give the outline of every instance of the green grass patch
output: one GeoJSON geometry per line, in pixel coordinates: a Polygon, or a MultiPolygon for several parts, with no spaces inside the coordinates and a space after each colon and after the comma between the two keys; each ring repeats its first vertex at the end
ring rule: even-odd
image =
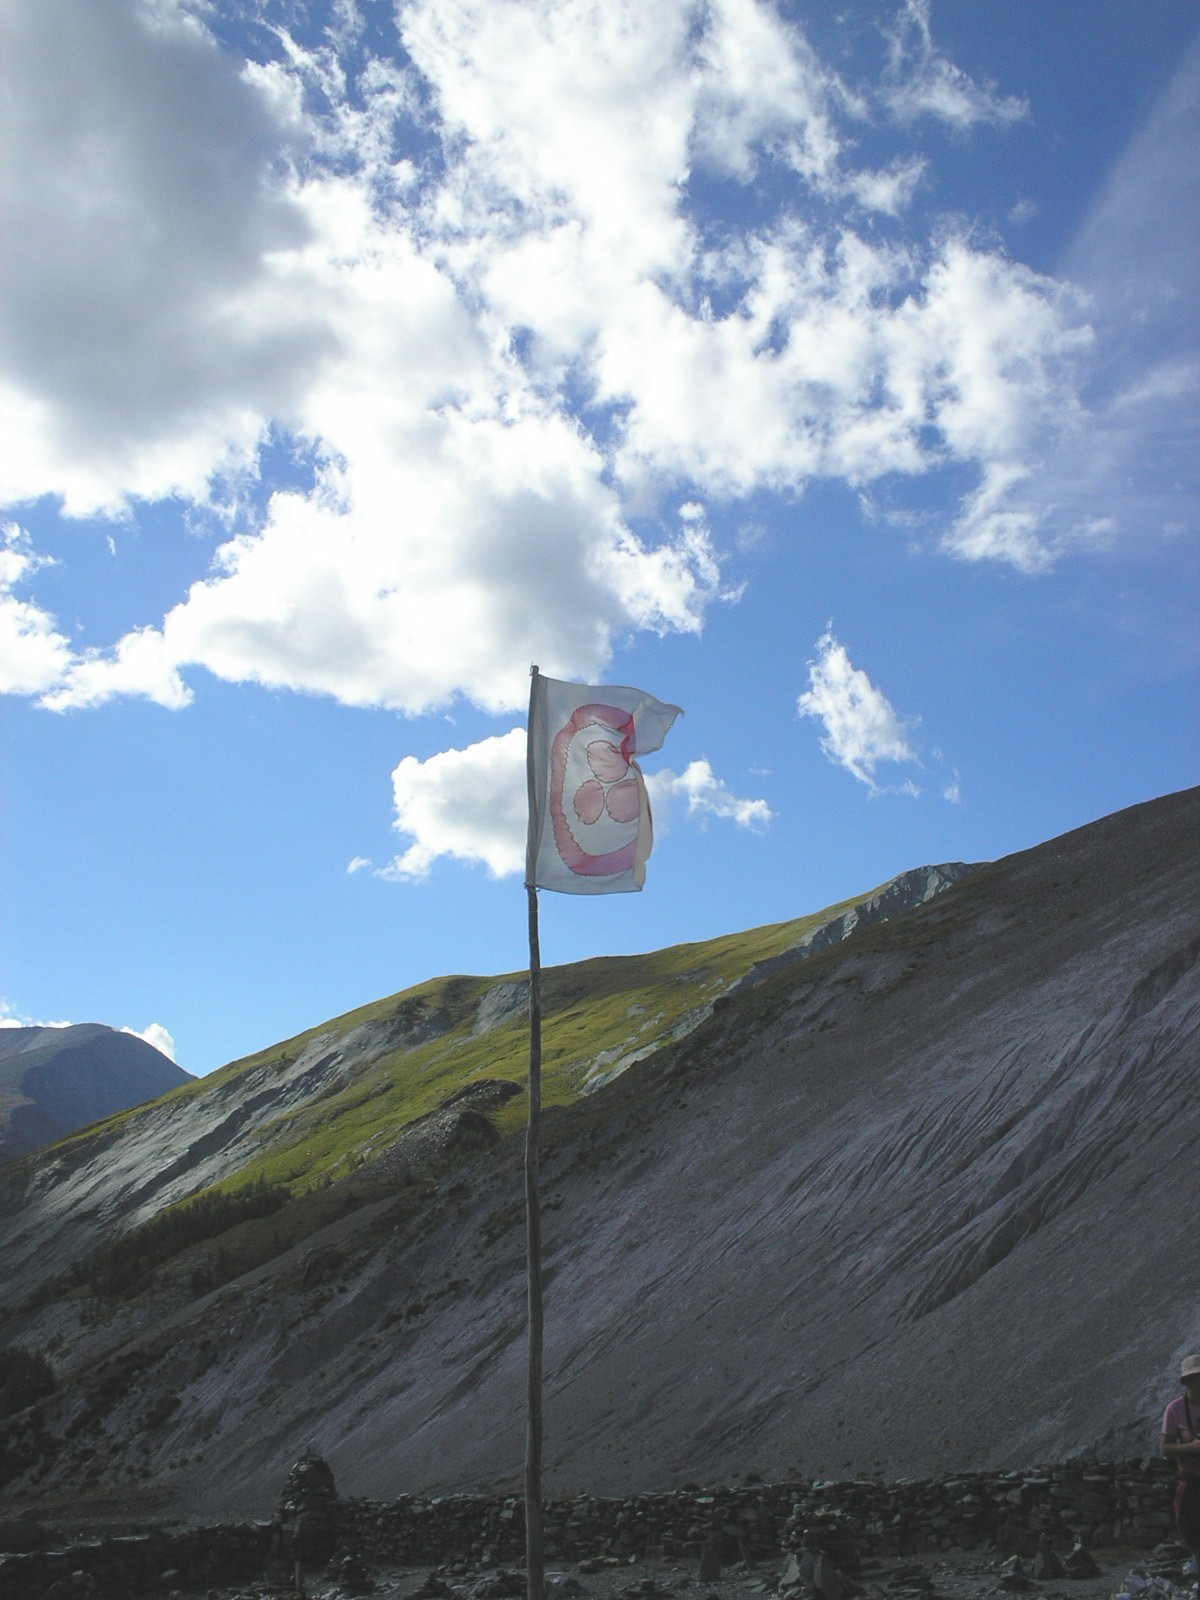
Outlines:
{"type": "MultiPolygon", "coordinates": [[[[446,976],[361,1007],[172,1091],[168,1098],[228,1097],[233,1106],[248,1078],[260,1087],[310,1072],[329,1081],[257,1129],[254,1144],[238,1168],[196,1197],[180,1202],[78,1265],[75,1280],[106,1296],[138,1293],[157,1270],[178,1256],[187,1256],[194,1287],[215,1286],[285,1250],[332,1219],[350,1185],[367,1194],[381,1194],[380,1163],[405,1129],[477,1079],[501,1078],[524,1084],[528,1065],[528,1017],[523,1005],[484,1033],[475,1033],[482,998],[497,984],[523,984],[526,973],[490,977],[446,976]],[[356,1032],[378,1040],[382,1052],[364,1064],[349,1055],[346,1077],[330,1076],[324,1063],[356,1032]],[[198,1247],[219,1238],[221,1245],[198,1260],[198,1247]]],[[[648,1056],[691,1029],[715,1001],[759,964],[795,946],[807,932],[865,898],[858,896],[809,916],[640,955],[599,958],[544,970],[542,977],[543,1102],[548,1111],[579,1104],[591,1082],[633,1056],[648,1056]]],[[[61,1142],[49,1156],[72,1164],[118,1133],[128,1120],[154,1112],[143,1105],[61,1142]]],[[[525,1126],[528,1099],[522,1092],[490,1113],[502,1138],[516,1137],[525,1126]]]]}
{"type": "MultiPolygon", "coordinates": [[[[456,975],[432,980],[362,1008],[228,1066],[202,1082],[216,1092],[241,1075],[263,1069],[286,1073],[316,1041],[328,1039],[331,1052],[346,1034],[376,1023],[399,1031],[395,1047],[355,1074],[353,1080],[282,1114],[260,1130],[258,1149],[226,1186],[254,1181],[302,1194],[368,1171],[409,1124],[433,1111],[474,1079],[498,1077],[524,1083],[528,1062],[528,1020],[523,1007],[486,1033],[473,1032],[482,998],[495,984],[524,982],[526,974],[519,972],[487,978],[456,975]],[[422,1039],[418,1030],[433,1017],[442,1025],[436,1036],[422,1039]]],[[[642,955],[605,957],[545,970],[542,981],[543,1103],[548,1107],[571,1105],[585,1088],[589,1074],[632,1054],[650,1054],[687,1027],[705,1007],[758,964],[793,946],[812,928],[857,903],[861,896],[809,916],[642,955]]],[[[521,1094],[494,1113],[501,1137],[513,1136],[524,1126],[527,1102],[521,1094]]]]}

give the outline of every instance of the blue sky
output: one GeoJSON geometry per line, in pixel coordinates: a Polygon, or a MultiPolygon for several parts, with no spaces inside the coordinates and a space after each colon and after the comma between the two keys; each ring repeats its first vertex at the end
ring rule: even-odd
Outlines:
{"type": "Polygon", "coordinates": [[[10,1024],[96,1020],[145,1033],[198,1073],[439,972],[501,972],[525,966],[523,720],[530,662],[561,678],[636,685],[686,710],[648,769],[659,832],[643,895],[542,898],[543,961],[646,949],[803,914],[926,861],[993,858],[1197,779],[1200,38],[1191,0],[1031,0],[1016,6],[757,0],[336,0],[0,0],[7,41],[0,427],[0,685],[3,695],[1,1016],[10,1024]]]}

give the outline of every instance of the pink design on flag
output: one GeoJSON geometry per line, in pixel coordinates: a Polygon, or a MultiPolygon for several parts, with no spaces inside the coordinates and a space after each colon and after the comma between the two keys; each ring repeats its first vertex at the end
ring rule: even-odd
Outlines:
{"type": "Polygon", "coordinates": [[[554,735],[551,750],[550,812],[558,854],[573,872],[587,876],[609,876],[631,870],[635,864],[638,839],[636,823],[640,807],[618,818],[613,816],[608,803],[609,785],[629,772],[635,732],[632,718],[617,708],[597,703],[580,706],[554,735]],[[573,827],[564,805],[569,778],[578,768],[578,752],[571,749],[581,734],[591,735],[598,728],[609,728],[620,743],[605,739],[589,739],[582,752],[592,776],[574,788],[573,809],[577,824],[573,827]],[[602,849],[601,844],[613,842],[609,830],[597,831],[604,816],[619,823],[628,837],[614,849],[602,849]]]}
{"type": "Polygon", "coordinates": [[[530,822],[526,880],[530,884],[578,894],[641,889],[652,844],[652,818],[644,781],[634,756],[660,747],[679,710],[635,689],[568,684],[534,674],[529,729],[530,822]]]}

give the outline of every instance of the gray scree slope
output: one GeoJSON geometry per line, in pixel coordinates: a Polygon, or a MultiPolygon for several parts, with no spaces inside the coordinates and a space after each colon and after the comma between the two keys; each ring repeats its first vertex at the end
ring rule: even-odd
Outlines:
{"type": "MultiPolygon", "coordinates": [[[[1148,803],[978,871],[924,906],[731,996],[689,1037],[634,1066],[580,1107],[546,1119],[546,1492],[615,1492],[758,1473],[927,1475],[1055,1460],[1085,1450],[1118,1457],[1150,1450],[1181,1353],[1200,1346],[1200,1319],[1184,1242],[1195,1214],[1200,1123],[1200,789],[1148,803]]],[[[162,1311],[135,1333],[156,1357],[108,1424],[110,1461],[129,1448],[200,1509],[269,1507],[289,1463],[311,1443],[330,1459],[343,1492],[375,1494],[520,1485],[525,1374],[520,1151],[505,1144],[442,1185],[417,1231],[371,1234],[379,1214],[366,1207],[327,1232],[344,1257],[336,1279],[314,1294],[286,1257],[201,1302],[162,1311]],[[137,1435],[136,1418],[168,1383],[181,1402],[153,1436],[137,1435]]]]}

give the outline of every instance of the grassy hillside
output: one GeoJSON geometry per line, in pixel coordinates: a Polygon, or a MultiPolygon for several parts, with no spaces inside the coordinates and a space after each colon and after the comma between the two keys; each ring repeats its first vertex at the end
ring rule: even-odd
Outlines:
{"type": "MultiPolygon", "coordinates": [[[[182,1086],[160,1100],[107,1119],[4,1171],[0,1191],[19,1211],[27,1184],[50,1168],[90,1205],[112,1187],[105,1228],[88,1227],[78,1201],[63,1201],[83,1225],[46,1241],[55,1247],[25,1279],[24,1305],[45,1304],[64,1293],[125,1300],[156,1285],[189,1299],[229,1282],[303,1243],[363,1204],[385,1202],[393,1226],[420,1213],[431,1182],[474,1158],[482,1146],[520,1135],[527,1119],[528,1010],[526,972],[489,977],[445,975],[355,1010],[182,1086]]],[[[628,1066],[692,1031],[734,986],[852,908],[864,909],[881,891],[871,891],[801,918],[641,955],[597,958],[543,972],[543,1103],[549,1112],[578,1103],[628,1066]]],[[[911,893],[907,873],[887,891],[894,899],[911,893]]],[[[897,902],[873,913],[887,915],[904,908],[897,902]]]]}
{"type": "MultiPolygon", "coordinates": [[[[138,1293],[154,1268],[174,1259],[173,1278],[226,1281],[316,1232],[342,1209],[407,1186],[416,1205],[421,1184],[436,1172],[410,1171],[399,1184],[384,1159],[415,1125],[473,1084],[500,1079],[514,1086],[509,1099],[486,1113],[501,1139],[519,1135],[527,1118],[528,1020],[525,972],[491,977],[452,975],[432,979],[320,1025],[178,1088],[157,1102],[115,1115],[42,1151],[35,1160],[65,1169],[90,1162],[106,1147],[136,1132],[139,1119],[178,1114],[185,1102],[199,1100],[236,1107],[251,1096],[270,1095],[277,1080],[281,1108],[241,1142],[218,1177],[166,1202],[158,1214],[76,1261],[72,1278],[95,1292],[138,1293]],[[304,1093],[286,1092],[292,1077],[305,1073],[304,1093]],[[264,1190],[274,1198],[266,1216],[260,1200],[264,1190]],[[363,1039],[383,1039],[384,1047],[365,1048],[363,1039]]],[[[548,969],[543,974],[543,1102],[548,1109],[574,1103],[634,1060],[691,1030],[719,997],[757,966],[796,945],[808,932],[865,899],[860,896],[802,918],[641,955],[600,958],[548,969]]],[[[5,1174],[22,1189],[26,1159],[5,1174]]],[[[470,1154],[465,1150],[434,1164],[438,1171],[470,1154]]]]}
{"type": "MultiPolygon", "coordinates": [[[[297,1195],[356,1173],[385,1151],[403,1128],[442,1105],[451,1095],[478,1079],[510,1079],[523,1087],[494,1117],[500,1134],[508,1137],[523,1127],[527,1113],[528,1015],[522,1002],[497,1026],[479,1034],[474,1031],[483,997],[500,985],[525,983],[526,973],[488,978],[451,976],[434,979],[352,1012],[230,1066],[180,1092],[188,1094],[211,1092],[253,1069],[283,1070],[316,1043],[332,1054],[340,1040],[371,1023],[409,1022],[416,1033],[433,1024],[442,1027],[435,1037],[393,1049],[328,1089],[321,1098],[283,1113],[264,1128],[260,1153],[224,1182],[226,1188],[258,1182],[284,1186],[297,1195]]],[[[807,917],[644,955],[593,959],[546,970],[543,976],[543,1102],[548,1106],[570,1104],[628,1056],[646,1054],[689,1027],[710,1004],[757,963],[790,948],[812,928],[856,902],[851,901],[807,917]]]]}

